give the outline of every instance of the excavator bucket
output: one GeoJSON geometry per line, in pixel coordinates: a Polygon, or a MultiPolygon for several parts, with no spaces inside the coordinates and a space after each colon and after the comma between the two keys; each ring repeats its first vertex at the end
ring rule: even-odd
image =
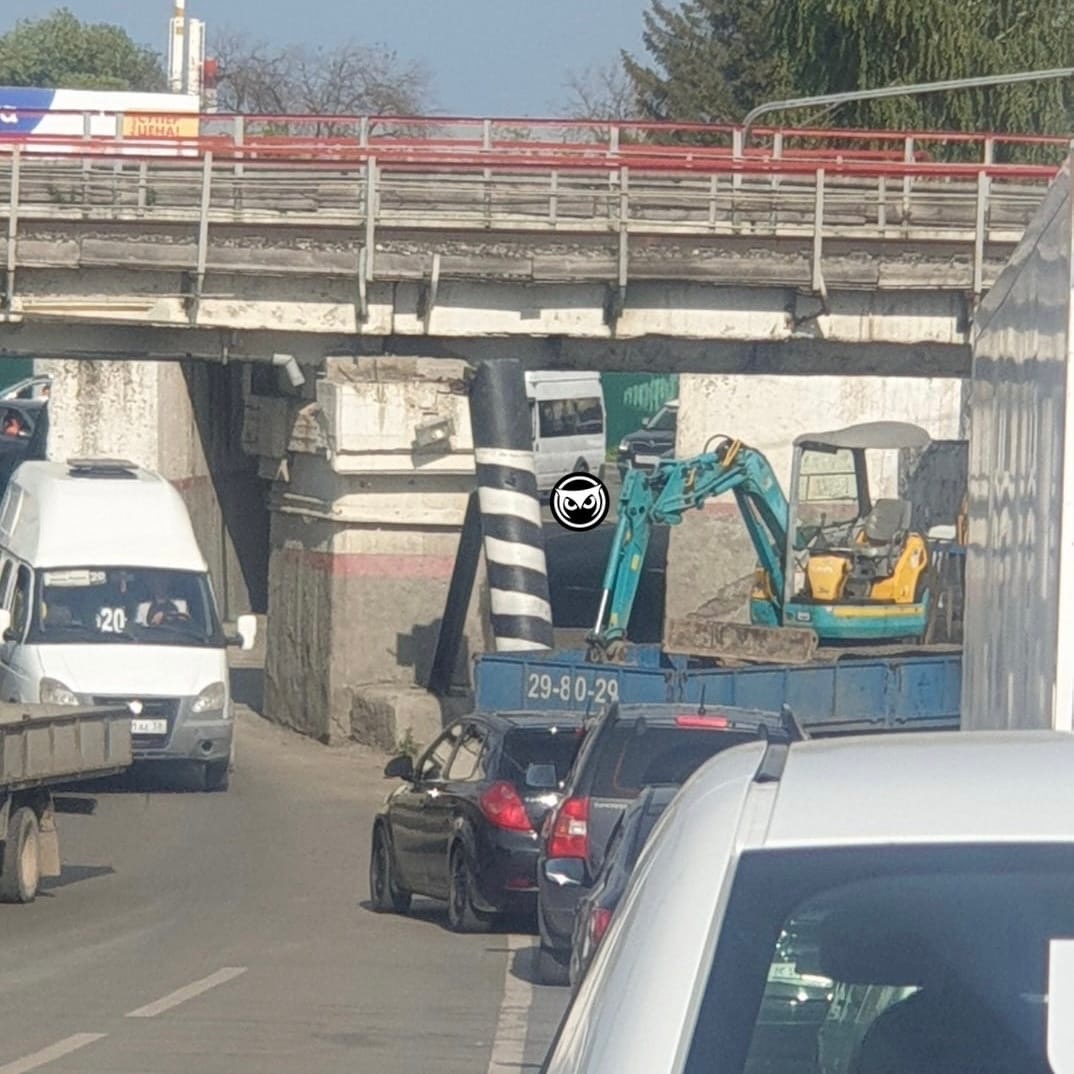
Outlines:
{"type": "Polygon", "coordinates": [[[695,613],[682,618],[668,620],[664,648],[666,652],[681,655],[728,660],[799,664],[807,663],[814,659],[820,641],[814,630],[795,627],[765,627],[716,619],[695,613]]]}

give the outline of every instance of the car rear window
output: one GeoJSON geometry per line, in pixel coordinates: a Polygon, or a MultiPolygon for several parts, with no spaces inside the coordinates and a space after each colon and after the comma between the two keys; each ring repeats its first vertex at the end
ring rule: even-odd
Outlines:
{"type": "Polygon", "coordinates": [[[628,799],[635,797],[643,787],[652,784],[681,784],[702,764],[717,753],[736,745],[757,740],[751,733],[650,725],[640,732],[631,724],[620,724],[610,729],[605,739],[598,744],[590,793],[597,798],[628,799]]]}
{"type": "Polygon", "coordinates": [[[582,740],[582,735],[573,727],[557,729],[554,734],[549,728],[513,729],[506,734],[500,763],[500,777],[515,781],[523,780],[529,764],[554,764],[558,780],[565,780],[582,740]]]}

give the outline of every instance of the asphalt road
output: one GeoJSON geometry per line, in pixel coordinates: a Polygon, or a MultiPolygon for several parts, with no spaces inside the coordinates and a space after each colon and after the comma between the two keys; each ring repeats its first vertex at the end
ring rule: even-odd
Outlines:
{"type": "MultiPolygon", "coordinates": [[[[485,936],[458,936],[447,931],[441,906],[418,900],[408,918],[376,915],[365,906],[371,816],[391,785],[381,777],[384,758],[357,746],[331,750],[279,728],[244,707],[238,714],[238,769],[227,794],[171,793],[154,780],[136,779],[70,791],[69,801],[96,811],[59,816],[63,871],[30,906],[0,906],[0,1074],[296,1074],[405,1074],[434,1069],[441,1074],[494,1074],[538,1068],[566,1003],[566,991],[533,984],[534,937],[526,922],[511,923],[485,936]]],[[[587,628],[593,619],[613,528],[610,523],[589,534],[568,533],[549,520],[546,546],[557,627],[587,628]]],[[[659,640],[667,530],[656,532],[634,615],[636,641],[659,640]]],[[[236,694],[258,705],[257,668],[235,670],[236,694]]]]}
{"type": "Polygon", "coordinates": [[[418,900],[412,917],[378,916],[365,907],[370,824],[374,809],[391,785],[381,777],[384,759],[360,747],[329,749],[270,725],[246,709],[239,717],[238,770],[225,794],[171,793],[135,786],[96,792],[97,814],[59,817],[64,871],[30,906],[0,906],[0,1074],[291,1074],[455,1072],[477,1074],[536,1068],[542,1059],[565,1002],[565,991],[531,984],[533,934],[504,930],[481,937],[448,933],[440,906],[418,900]]]}

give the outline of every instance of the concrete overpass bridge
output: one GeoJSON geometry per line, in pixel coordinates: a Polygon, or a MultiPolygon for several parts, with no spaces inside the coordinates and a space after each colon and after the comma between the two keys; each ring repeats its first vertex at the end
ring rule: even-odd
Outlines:
{"type": "MultiPolygon", "coordinates": [[[[1066,140],[887,132],[759,131],[760,145],[745,146],[736,129],[432,120],[202,117],[197,139],[154,134],[139,139],[101,137],[97,117],[79,134],[0,139],[0,355],[34,355],[59,378],[52,404],[56,454],[115,451],[159,468],[184,491],[228,610],[270,610],[267,701],[272,716],[327,739],[358,732],[391,746],[399,704],[370,682],[424,682],[473,472],[466,394],[466,362],[510,353],[531,367],[956,378],[967,374],[973,308],[1012,253],[1067,148],[1066,140]],[[419,451],[419,429],[439,419],[453,430],[446,452],[419,451]],[[1012,163],[1030,152],[1042,162],[1012,163]]],[[[474,602],[467,635],[474,650],[482,645],[480,602],[474,602]]],[[[423,694],[411,702],[432,721],[423,694]]]]}
{"type": "Polygon", "coordinates": [[[910,372],[965,369],[972,305],[995,278],[1039,202],[1066,144],[1060,139],[1034,139],[1053,163],[995,163],[1030,140],[781,130],[758,132],[765,144],[745,149],[735,128],[713,128],[714,145],[666,143],[697,136],[694,128],[627,125],[569,131],[547,124],[503,132],[491,121],[427,121],[417,137],[399,121],[368,120],[320,122],[320,136],[301,135],[316,120],[290,118],[288,134],[259,134],[251,119],[205,119],[200,139],[177,140],[36,136],[0,141],[0,266],[0,353],[39,351],[68,355],[188,355],[206,359],[285,352],[311,362],[340,351],[481,355],[490,337],[539,366],[609,364],[634,368],[816,370],[910,372]]]}

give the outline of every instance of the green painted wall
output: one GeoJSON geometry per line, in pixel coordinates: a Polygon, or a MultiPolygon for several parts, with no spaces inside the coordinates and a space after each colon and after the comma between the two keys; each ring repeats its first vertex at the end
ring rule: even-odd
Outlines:
{"type": "Polygon", "coordinates": [[[667,400],[677,397],[678,391],[678,374],[667,375],[604,373],[601,378],[607,415],[607,445],[609,450],[614,450],[623,436],[640,428],[643,419],[656,413],[667,400]]]}

